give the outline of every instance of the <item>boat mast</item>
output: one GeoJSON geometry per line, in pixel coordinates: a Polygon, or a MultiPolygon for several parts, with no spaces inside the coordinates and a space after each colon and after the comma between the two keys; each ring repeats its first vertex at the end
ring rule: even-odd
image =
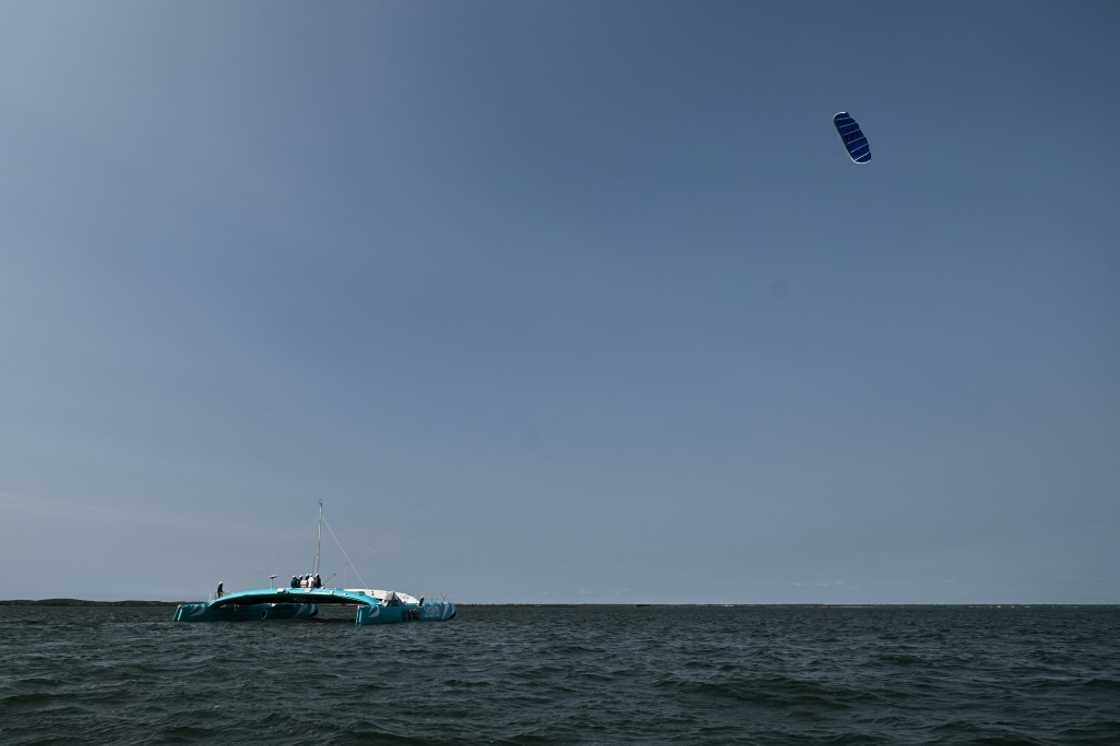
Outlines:
{"type": "Polygon", "coordinates": [[[317,526],[316,543],[316,549],[315,553],[313,575],[319,575],[320,571],[320,560],[321,538],[323,519],[323,501],[319,499],[319,518],[317,526]]]}

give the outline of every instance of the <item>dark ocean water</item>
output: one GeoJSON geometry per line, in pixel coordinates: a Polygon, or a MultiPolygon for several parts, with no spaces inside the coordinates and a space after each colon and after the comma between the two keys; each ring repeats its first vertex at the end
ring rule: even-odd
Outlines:
{"type": "Polygon", "coordinates": [[[354,628],[347,617],[336,623],[280,622],[181,624],[170,623],[173,607],[75,607],[0,606],[0,744],[24,743],[49,738],[93,742],[361,743],[366,742],[666,743],[789,742],[1120,743],[1120,609],[1095,607],[868,607],[463,607],[453,622],[354,628]]]}

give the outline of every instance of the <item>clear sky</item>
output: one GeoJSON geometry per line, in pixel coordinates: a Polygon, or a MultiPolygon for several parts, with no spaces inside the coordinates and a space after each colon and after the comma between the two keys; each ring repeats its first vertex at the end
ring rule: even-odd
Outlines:
{"type": "MultiPolygon", "coordinates": [[[[374,585],[468,601],[1120,602],[1120,146],[1120,5],[1114,2],[838,3],[479,2],[2,3],[0,15],[0,597],[204,598],[219,578],[232,590],[308,570],[318,498],[360,572],[374,585]],[[851,111],[872,141],[872,164],[850,164],[830,121],[837,110],[851,111]]],[[[344,565],[332,545],[323,548],[328,575],[344,565]]]]}

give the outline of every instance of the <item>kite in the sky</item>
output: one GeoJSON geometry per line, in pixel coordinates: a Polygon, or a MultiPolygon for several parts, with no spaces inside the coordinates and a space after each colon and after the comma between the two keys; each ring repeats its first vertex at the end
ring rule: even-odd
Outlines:
{"type": "Polygon", "coordinates": [[[843,142],[852,161],[859,164],[868,163],[871,159],[871,155],[868,140],[861,130],[857,122],[846,112],[839,112],[832,117],[834,124],[843,142]]]}

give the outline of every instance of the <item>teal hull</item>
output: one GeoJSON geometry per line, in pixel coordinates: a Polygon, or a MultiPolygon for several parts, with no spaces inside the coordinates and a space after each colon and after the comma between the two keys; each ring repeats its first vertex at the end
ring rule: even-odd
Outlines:
{"type": "Polygon", "coordinates": [[[456,609],[454,604],[450,602],[428,602],[421,605],[413,604],[407,604],[399,606],[360,606],[357,611],[356,624],[361,625],[398,623],[416,621],[426,622],[437,621],[448,621],[456,616],[456,609]]]}
{"type": "Polygon", "coordinates": [[[310,619],[317,616],[320,604],[352,605],[356,607],[355,624],[362,625],[418,622],[449,621],[456,616],[457,610],[453,602],[401,603],[387,604],[363,593],[331,588],[308,589],[296,588],[249,590],[231,594],[209,602],[180,603],[175,612],[174,622],[255,621],[289,619],[310,619]]]}
{"type": "Polygon", "coordinates": [[[310,619],[318,615],[319,607],[315,604],[277,604],[269,603],[219,606],[214,607],[207,603],[185,603],[178,606],[173,620],[180,622],[245,621],[296,619],[310,619]]]}

